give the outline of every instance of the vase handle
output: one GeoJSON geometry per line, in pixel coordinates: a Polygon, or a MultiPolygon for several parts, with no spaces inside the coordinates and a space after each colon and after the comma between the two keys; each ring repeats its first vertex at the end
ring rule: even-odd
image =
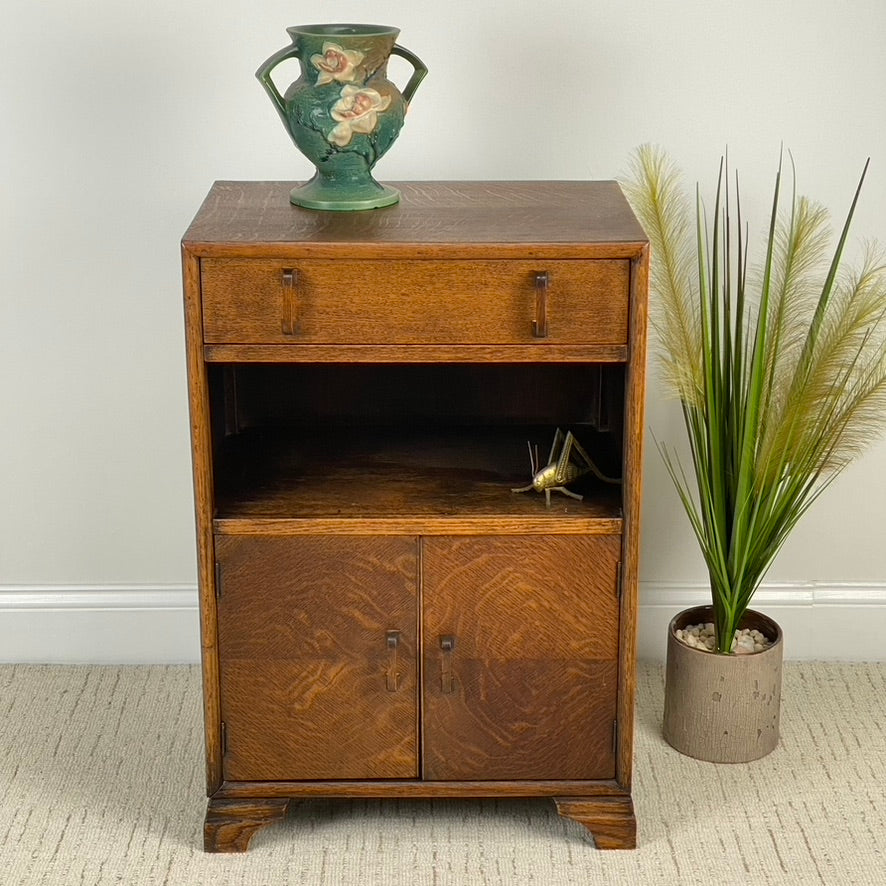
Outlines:
{"type": "Polygon", "coordinates": [[[271,73],[278,64],[290,58],[301,58],[300,51],[296,40],[292,44],[276,52],[259,67],[255,75],[268,94],[285,124],[288,128],[285,104],[284,100],[271,78],[271,73]]]}
{"type": "Polygon", "coordinates": [[[398,44],[395,44],[391,51],[391,55],[397,55],[407,60],[414,68],[413,74],[404,88],[401,93],[408,106],[414,93],[428,72],[427,68],[416,55],[398,44]]]}

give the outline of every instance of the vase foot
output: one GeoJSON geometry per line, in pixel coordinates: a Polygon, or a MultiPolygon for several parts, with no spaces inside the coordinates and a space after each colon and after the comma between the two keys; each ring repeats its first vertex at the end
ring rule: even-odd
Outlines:
{"type": "Polygon", "coordinates": [[[397,189],[377,183],[374,179],[359,183],[333,184],[316,177],[309,181],[292,189],[290,193],[290,202],[295,205],[310,209],[333,211],[356,211],[380,208],[398,203],[401,194],[397,189]]]}

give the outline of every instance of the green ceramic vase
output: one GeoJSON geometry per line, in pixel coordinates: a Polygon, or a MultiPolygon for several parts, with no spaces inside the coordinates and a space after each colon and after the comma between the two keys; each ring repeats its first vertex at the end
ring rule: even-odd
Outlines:
{"type": "Polygon", "coordinates": [[[255,74],[271,99],[297,147],[316,166],[316,173],[309,182],[293,189],[289,198],[293,204],[313,209],[334,210],[364,210],[390,205],[399,201],[399,191],[376,182],[370,173],[378,160],[390,148],[399,133],[408,104],[428,70],[416,56],[396,43],[399,28],[361,24],[323,24],[287,27],[292,43],[265,61],[255,74]],[[270,76],[276,66],[290,57],[300,60],[301,76],[281,95],[270,76]],[[405,58],[415,69],[402,92],[386,78],[387,61],[392,54],[405,58]]]}

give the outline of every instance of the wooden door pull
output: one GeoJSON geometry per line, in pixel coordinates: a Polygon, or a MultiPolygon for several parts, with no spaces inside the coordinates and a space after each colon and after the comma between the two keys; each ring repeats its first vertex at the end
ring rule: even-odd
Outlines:
{"type": "Polygon", "coordinates": [[[535,318],[532,324],[533,336],[539,338],[546,338],[548,335],[548,324],[547,313],[548,293],[550,282],[550,274],[546,271],[535,273],[535,292],[536,296],[535,305],[535,318]]]}
{"type": "Polygon", "coordinates": [[[452,652],[455,646],[456,641],[454,635],[444,635],[440,637],[440,647],[442,651],[441,674],[441,689],[444,694],[454,693],[455,681],[452,670],[452,652]]]}
{"type": "Polygon", "coordinates": [[[296,288],[298,279],[298,271],[287,267],[282,273],[281,285],[282,291],[282,311],[281,328],[284,335],[294,335],[298,322],[298,309],[296,288]]]}
{"type": "Polygon", "coordinates": [[[398,670],[398,650],[400,639],[400,632],[396,630],[388,630],[386,633],[386,640],[388,652],[388,667],[386,673],[386,689],[390,692],[395,692],[399,690],[400,686],[400,674],[398,670]]]}

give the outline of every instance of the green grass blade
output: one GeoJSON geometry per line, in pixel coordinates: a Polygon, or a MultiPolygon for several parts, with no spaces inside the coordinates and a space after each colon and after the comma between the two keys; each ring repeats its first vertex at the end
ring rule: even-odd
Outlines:
{"type": "MultiPolygon", "coordinates": [[[[776,176],[759,292],[754,299],[748,274],[750,255],[737,174],[732,195],[727,161],[721,160],[712,228],[709,233],[700,190],[696,190],[695,230],[686,230],[682,250],[693,239],[697,279],[692,290],[689,275],[680,275],[677,305],[692,304],[696,330],[664,343],[674,368],[682,362],[695,367],[694,383],[680,395],[691,460],[689,477],[673,451],[656,442],[703,555],[710,580],[719,651],[728,653],[733,631],[792,529],[863,444],[886,426],[886,266],[871,261],[851,286],[837,275],[867,168],[866,164],[822,284],[811,286],[820,259],[824,265],[823,210],[796,195],[796,170],[791,157],[793,184],[788,222],[780,221],[779,204],[783,178],[782,158],[776,176]],[[736,227],[731,223],[734,198],[736,227]]],[[[630,192],[643,203],[643,188],[630,192]]],[[[655,210],[667,218],[666,206],[655,210]]]]}

